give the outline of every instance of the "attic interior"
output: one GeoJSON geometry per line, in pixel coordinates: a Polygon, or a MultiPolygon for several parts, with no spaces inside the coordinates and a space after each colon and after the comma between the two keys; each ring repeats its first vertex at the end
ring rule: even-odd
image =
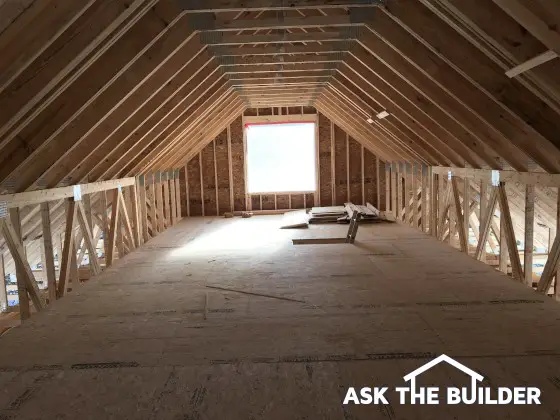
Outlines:
{"type": "MultiPolygon", "coordinates": [[[[113,418],[118,419],[433,419],[437,418],[556,419],[560,416],[560,122],[560,4],[555,0],[0,0],[0,278],[5,279],[0,291],[0,418],[37,419],[113,418]],[[344,404],[349,387],[405,387],[406,374],[444,354],[471,368],[489,388],[530,386],[540,388],[540,405],[416,405],[400,403],[396,393],[384,405],[344,404]]],[[[421,375],[421,386],[470,387],[470,377],[443,363],[421,375]]]]}

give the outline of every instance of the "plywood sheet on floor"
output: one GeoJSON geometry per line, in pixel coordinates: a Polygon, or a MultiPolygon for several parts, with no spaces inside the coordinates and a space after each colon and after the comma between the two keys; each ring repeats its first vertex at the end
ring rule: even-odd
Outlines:
{"type": "MultiPolygon", "coordinates": [[[[0,339],[0,415],[21,419],[89,418],[166,419],[365,419],[509,418],[556,419],[560,392],[553,379],[560,377],[560,306],[517,283],[497,271],[417,231],[395,224],[360,225],[355,245],[292,246],[291,238],[343,236],[348,226],[318,225],[304,231],[278,230],[282,215],[227,219],[207,217],[186,219],[118,262],[99,276],[23,325],[13,329],[0,339]],[[389,407],[341,406],[346,386],[404,386],[402,376],[444,352],[483,374],[493,386],[538,385],[543,391],[543,405],[530,407],[442,406],[400,406],[394,399],[389,407]],[[300,300],[307,303],[208,289],[211,285],[300,300]],[[203,314],[208,293],[207,318],[203,314]]],[[[465,382],[465,377],[444,366],[429,372],[424,381],[442,386],[465,382]]]]}

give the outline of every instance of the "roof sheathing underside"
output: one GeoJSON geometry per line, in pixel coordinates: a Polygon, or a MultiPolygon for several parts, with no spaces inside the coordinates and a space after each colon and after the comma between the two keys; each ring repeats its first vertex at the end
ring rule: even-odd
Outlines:
{"type": "Polygon", "coordinates": [[[3,192],[14,192],[80,182],[107,179],[178,166],[198,151],[247,107],[313,105],[384,160],[416,162],[433,165],[508,168],[524,171],[540,167],[556,174],[560,169],[558,117],[560,102],[559,59],[552,60],[511,80],[504,71],[544,52],[559,50],[560,4],[545,0],[389,0],[378,6],[378,1],[294,1],[295,8],[279,0],[228,1],[128,0],[77,2],[12,0],[0,3],[0,56],[0,180],[3,192]],[[386,109],[392,116],[368,125],[367,119],[386,109]],[[526,17],[529,12],[549,28],[548,34],[526,17]]]}

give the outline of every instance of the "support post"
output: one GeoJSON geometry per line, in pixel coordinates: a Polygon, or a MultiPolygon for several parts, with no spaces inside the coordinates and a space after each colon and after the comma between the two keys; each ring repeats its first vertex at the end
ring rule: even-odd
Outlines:
{"type": "Polygon", "coordinates": [[[392,163],[391,168],[391,209],[394,217],[397,219],[397,168],[397,164],[396,163],[392,163]]]}
{"type": "Polygon", "coordinates": [[[456,215],[459,233],[460,247],[462,252],[468,253],[468,246],[466,236],[464,219],[471,210],[467,207],[466,214],[463,214],[460,201],[457,179],[454,175],[452,178],[452,184],[456,215]]]}
{"type": "Polygon", "coordinates": [[[176,213],[177,219],[175,220],[180,221],[182,218],[182,210],[181,199],[180,178],[180,169],[177,169],[174,171],[175,175],[174,177],[175,181],[175,186],[176,208],[176,213]]]}
{"type": "Polygon", "coordinates": [[[43,236],[42,240],[43,244],[44,266],[48,288],[49,303],[53,303],[56,299],[56,274],[54,260],[53,242],[51,229],[50,208],[49,202],[41,203],[42,231],[43,236]]]}
{"type": "Polygon", "coordinates": [[[108,267],[112,265],[114,260],[114,253],[116,244],[117,236],[117,231],[119,227],[118,220],[119,216],[118,205],[118,190],[113,190],[111,204],[111,213],[110,228],[108,238],[108,244],[106,247],[107,252],[106,257],[106,266],[108,267]]]}
{"type": "Polygon", "coordinates": [[[177,206],[176,202],[175,179],[175,174],[174,170],[169,170],[169,183],[170,205],[171,225],[175,225],[177,221],[177,206]]]}
{"type": "MultiPolygon", "coordinates": [[[[485,245],[489,230],[487,232],[483,232],[483,226],[485,214],[487,203],[487,186],[486,182],[482,181],[480,183],[480,197],[478,209],[479,209],[478,216],[479,221],[480,225],[479,233],[478,244],[482,243],[482,245],[479,256],[479,245],[477,245],[477,249],[474,257],[481,261],[486,262],[486,256],[485,245]],[[484,233],[487,237],[482,238],[484,233]]],[[[488,229],[491,227],[488,225],[488,229]]]]}
{"type": "Polygon", "coordinates": [[[430,210],[430,234],[436,238],[438,234],[437,228],[438,212],[438,198],[439,194],[438,189],[438,183],[437,179],[438,175],[434,174],[430,166],[429,172],[430,186],[430,203],[431,201],[430,210]]]}
{"type": "MultiPolygon", "coordinates": [[[[20,316],[22,321],[30,317],[30,310],[28,294],[26,293],[25,278],[26,274],[24,268],[20,265],[16,265],[16,277],[18,293],[19,307],[20,316]]],[[[20,214],[19,208],[9,209],[9,217],[15,233],[17,242],[22,245],[22,250],[23,248],[20,214]]],[[[25,258],[25,251],[24,256],[25,258]]]]}
{"type": "Polygon", "coordinates": [[[466,253],[469,254],[468,241],[469,241],[470,225],[469,224],[471,211],[470,208],[470,179],[465,176],[464,180],[463,205],[463,224],[461,227],[464,231],[464,235],[466,239],[466,253]]]}
{"type": "Polygon", "coordinates": [[[109,252],[108,253],[109,237],[109,222],[107,212],[108,207],[107,196],[107,191],[101,191],[100,196],[101,218],[102,224],[101,228],[103,232],[103,237],[104,255],[106,266],[107,264],[107,259],[109,252]]]}
{"type": "Polygon", "coordinates": [[[142,226],[142,242],[145,243],[149,240],[148,221],[147,207],[146,198],[146,194],[145,175],[140,175],[138,178],[138,187],[137,194],[139,205],[139,219],[142,226]]]}
{"type": "Polygon", "coordinates": [[[76,204],[73,198],[68,198],[66,201],[66,228],[64,238],[64,245],[60,267],[60,274],[57,291],[58,291],[57,296],[59,298],[64,296],[66,292],[66,288],[69,280],[72,261],[72,253],[74,253],[74,230],[76,219],[76,204]]]}
{"type": "Polygon", "coordinates": [[[533,280],[533,258],[534,236],[534,225],[535,211],[534,207],[535,193],[535,185],[526,185],[525,204],[525,227],[524,250],[524,280],[526,285],[532,288],[533,280]]]}
{"type": "Polygon", "coordinates": [[[156,206],[156,210],[158,222],[158,233],[165,231],[164,224],[164,213],[163,208],[164,200],[163,202],[162,181],[162,174],[158,171],[156,174],[155,184],[156,198],[157,205],[156,206]]]}
{"type": "Polygon", "coordinates": [[[140,203],[138,191],[138,179],[137,177],[134,185],[130,186],[130,194],[131,212],[131,216],[133,220],[134,237],[135,247],[137,248],[141,246],[143,237],[142,232],[142,220],[140,216],[140,203]]]}
{"type": "Polygon", "coordinates": [[[171,226],[171,208],[170,203],[169,180],[169,171],[163,171],[162,174],[162,180],[161,180],[163,188],[163,206],[162,210],[164,213],[164,217],[163,219],[165,223],[164,224],[163,230],[171,226]]]}
{"type": "Polygon", "coordinates": [[[513,278],[520,282],[523,282],[524,277],[516,242],[515,235],[505,188],[505,184],[501,182],[498,188],[501,212],[501,216],[503,217],[507,244],[512,268],[513,278]]]}
{"type": "Polygon", "coordinates": [[[5,275],[4,256],[2,252],[0,252],[0,307],[0,311],[4,313],[8,311],[9,304],[8,299],[6,284],[5,275]]]}
{"type": "Polygon", "coordinates": [[[156,200],[156,191],[155,174],[150,174],[148,183],[149,187],[150,197],[150,214],[152,233],[152,237],[156,236],[158,232],[157,207],[156,200]]]}
{"type": "Polygon", "coordinates": [[[391,177],[390,164],[386,163],[385,166],[385,212],[389,212],[391,208],[391,177]]]}

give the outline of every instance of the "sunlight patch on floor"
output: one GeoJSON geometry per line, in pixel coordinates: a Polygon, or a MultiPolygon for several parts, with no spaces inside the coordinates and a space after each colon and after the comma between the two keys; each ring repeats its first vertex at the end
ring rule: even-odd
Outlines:
{"type": "Polygon", "coordinates": [[[252,219],[236,219],[212,232],[206,233],[196,238],[188,243],[184,246],[173,251],[171,257],[178,257],[196,254],[200,254],[213,253],[219,251],[250,251],[269,252],[274,251],[283,247],[285,242],[291,244],[289,233],[280,229],[280,221],[276,218],[272,219],[263,217],[256,217],[252,219]]]}

